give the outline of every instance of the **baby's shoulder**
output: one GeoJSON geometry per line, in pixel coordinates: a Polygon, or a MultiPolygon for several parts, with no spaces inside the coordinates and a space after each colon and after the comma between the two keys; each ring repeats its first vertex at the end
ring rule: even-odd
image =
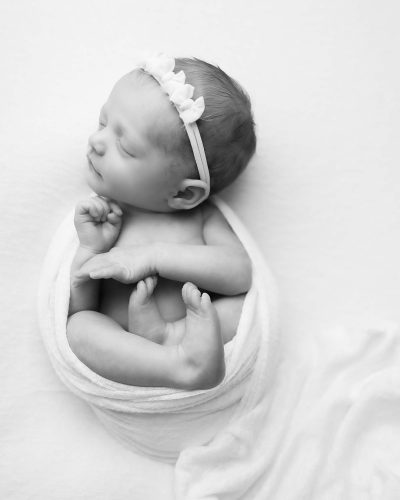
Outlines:
{"type": "Polygon", "coordinates": [[[243,246],[230,224],[216,204],[209,202],[207,204],[203,204],[203,238],[206,244],[214,245],[239,246],[243,246]]]}
{"type": "Polygon", "coordinates": [[[203,221],[205,221],[211,218],[212,217],[219,217],[219,216],[223,217],[220,211],[215,204],[210,201],[206,201],[205,203],[201,204],[199,208],[200,208],[203,221]]]}
{"type": "Polygon", "coordinates": [[[201,205],[201,211],[202,215],[203,223],[207,223],[209,224],[216,223],[214,224],[222,223],[227,224],[226,220],[224,216],[217,206],[217,205],[209,201],[207,201],[201,205]]]}

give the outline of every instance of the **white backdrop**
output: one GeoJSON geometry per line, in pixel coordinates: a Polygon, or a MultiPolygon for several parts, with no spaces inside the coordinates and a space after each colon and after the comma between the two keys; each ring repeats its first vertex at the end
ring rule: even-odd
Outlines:
{"type": "Polygon", "coordinates": [[[260,246],[276,278],[280,293],[282,333],[293,347],[305,336],[335,325],[344,325],[350,331],[389,321],[400,322],[400,179],[398,138],[400,129],[399,4],[394,0],[304,1],[172,0],[51,1],[3,0],[0,4],[0,85],[1,323],[0,349],[1,419],[0,491],[2,498],[45,499],[172,498],[172,468],[131,454],[109,438],[83,403],[65,391],[53,373],[41,343],[36,322],[35,299],[41,263],[54,230],[74,203],[87,192],[83,179],[87,136],[97,124],[98,111],[116,79],[130,69],[133,49],[162,50],[173,55],[195,56],[216,63],[243,84],[252,98],[258,134],[258,153],[243,176],[224,193],[224,199],[235,208],[260,246]]]}

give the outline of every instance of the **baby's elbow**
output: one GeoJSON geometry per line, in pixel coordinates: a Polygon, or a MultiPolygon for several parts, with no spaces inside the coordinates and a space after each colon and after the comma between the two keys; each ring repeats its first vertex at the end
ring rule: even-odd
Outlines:
{"type": "Polygon", "coordinates": [[[235,291],[235,295],[240,294],[247,293],[251,287],[252,281],[252,263],[247,253],[243,251],[240,260],[240,264],[238,267],[238,271],[236,275],[237,277],[237,286],[235,291]]]}
{"type": "Polygon", "coordinates": [[[221,278],[218,289],[214,290],[221,295],[234,296],[247,293],[251,287],[252,281],[252,262],[246,251],[241,247],[237,246],[224,251],[223,258],[217,272],[220,271],[221,278]]]}
{"type": "Polygon", "coordinates": [[[245,259],[243,260],[245,260],[243,272],[243,292],[247,292],[251,288],[253,271],[252,263],[249,256],[248,256],[246,252],[245,259]]]}

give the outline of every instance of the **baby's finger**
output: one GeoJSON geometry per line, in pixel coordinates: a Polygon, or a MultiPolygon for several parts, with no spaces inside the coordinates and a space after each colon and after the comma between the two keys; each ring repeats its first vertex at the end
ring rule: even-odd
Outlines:
{"type": "Polygon", "coordinates": [[[107,207],[106,214],[107,215],[111,212],[115,212],[118,216],[122,216],[123,212],[120,206],[114,201],[106,197],[103,196],[98,198],[103,202],[105,207],[107,207]]]}
{"type": "Polygon", "coordinates": [[[93,205],[92,212],[90,212],[91,215],[98,220],[104,222],[106,219],[110,209],[107,202],[101,198],[99,197],[95,197],[97,198],[93,198],[93,205]]]}
{"type": "Polygon", "coordinates": [[[100,196],[99,195],[96,199],[101,205],[104,209],[105,211],[109,211],[111,210],[110,205],[110,201],[108,198],[100,196]]]}
{"type": "Polygon", "coordinates": [[[79,202],[76,207],[76,215],[85,215],[88,213],[89,213],[90,208],[92,205],[92,200],[90,199],[86,199],[79,201],[79,202]]]}
{"type": "Polygon", "coordinates": [[[84,263],[76,273],[79,276],[89,276],[90,272],[106,267],[111,264],[107,253],[101,254],[96,255],[84,263]]]}
{"type": "Polygon", "coordinates": [[[110,212],[107,216],[107,221],[112,224],[115,225],[119,225],[117,224],[121,223],[121,218],[119,215],[114,212],[110,212]]]}
{"type": "Polygon", "coordinates": [[[109,217],[107,216],[111,213],[115,213],[117,216],[121,217],[123,214],[122,210],[117,203],[107,198],[102,197],[99,199],[103,202],[105,209],[105,217],[104,221],[109,217]]]}
{"type": "Polygon", "coordinates": [[[123,214],[122,210],[119,205],[115,202],[114,201],[110,201],[109,203],[111,208],[113,212],[119,216],[122,216],[123,214]]]}
{"type": "Polygon", "coordinates": [[[115,264],[111,264],[103,268],[94,270],[89,273],[90,278],[95,279],[107,279],[115,277],[118,272],[118,266],[115,264]]]}
{"type": "Polygon", "coordinates": [[[99,204],[96,199],[97,198],[93,198],[89,206],[88,212],[92,218],[97,219],[99,218],[100,205],[99,204]]]}
{"type": "Polygon", "coordinates": [[[84,283],[84,278],[82,277],[77,276],[73,276],[71,279],[71,287],[75,288],[79,287],[79,286],[83,281],[84,283]]]}
{"type": "Polygon", "coordinates": [[[71,278],[71,286],[73,287],[77,287],[79,286],[86,281],[88,281],[89,277],[89,273],[79,270],[78,272],[77,270],[71,278]]]}

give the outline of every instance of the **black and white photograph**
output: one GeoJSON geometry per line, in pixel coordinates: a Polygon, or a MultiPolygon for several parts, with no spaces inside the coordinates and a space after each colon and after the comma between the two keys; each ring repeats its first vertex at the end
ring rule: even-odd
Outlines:
{"type": "Polygon", "coordinates": [[[0,216],[0,390],[0,499],[9,500],[400,500],[400,4],[394,0],[248,0],[69,0],[0,0],[0,216]]]}

